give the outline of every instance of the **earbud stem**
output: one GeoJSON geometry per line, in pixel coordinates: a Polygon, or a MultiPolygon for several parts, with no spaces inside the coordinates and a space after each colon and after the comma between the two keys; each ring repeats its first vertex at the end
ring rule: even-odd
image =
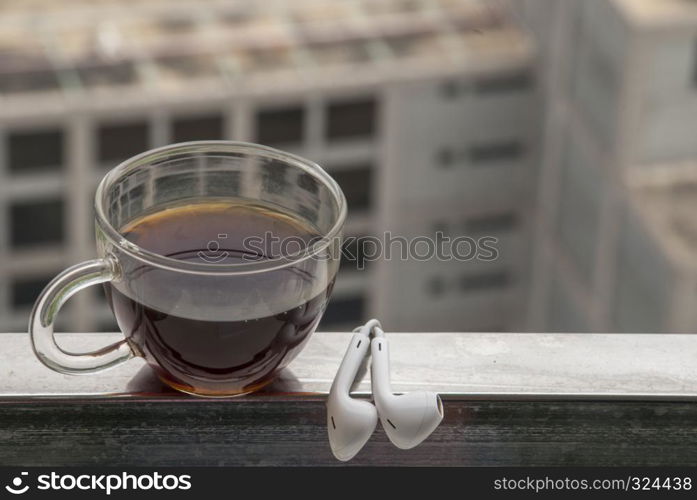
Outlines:
{"type": "Polygon", "coordinates": [[[370,341],[369,337],[360,332],[354,334],[345,354],[335,379],[330,390],[330,394],[345,394],[347,395],[358,373],[366,355],[369,347],[370,341]]]}
{"type": "Polygon", "coordinates": [[[371,367],[371,386],[373,394],[377,398],[391,396],[392,394],[390,378],[390,370],[389,345],[385,337],[374,337],[371,342],[371,354],[372,358],[371,367]]]}

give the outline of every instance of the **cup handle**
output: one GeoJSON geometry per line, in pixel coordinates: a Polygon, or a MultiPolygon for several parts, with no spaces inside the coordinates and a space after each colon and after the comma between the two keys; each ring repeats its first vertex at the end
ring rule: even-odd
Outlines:
{"type": "Polygon", "coordinates": [[[113,280],[118,274],[115,259],[109,258],[86,261],[68,268],[55,277],[42,291],[35,304],[30,317],[29,330],[34,352],[41,362],[55,371],[68,374],[87,374],[113,367],[128,360],[135,355],[126,339],[122,340],[96,351],[85,353],[74,353],[66,351],[57,345],[54,335],[54,320],[61,307],[72,295],[89,286],[113,280]]]}

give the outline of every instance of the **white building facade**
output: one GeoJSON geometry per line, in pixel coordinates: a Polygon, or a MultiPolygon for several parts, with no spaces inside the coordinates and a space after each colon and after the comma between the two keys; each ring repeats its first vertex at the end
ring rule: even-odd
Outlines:
{"type": "MultiPolygon", "coordinates": [[[[340,330],[377,314],[390,329],[421,330],[515,329],[519,327],[525,304],[536,153],[534,53],[529,37],[509,21],[505,12],[484,1],[433,0],[254,2],[168,2],[149,0],[126,10],[113,1],[65,3],[51,13],[46,2],[17,3],[0,13],[0,326],[5,330],[24,331],[30,306],[43,285],[62,268],[94,256],[92,200],[96,185],[106,171],[136,153],[173,142],[201,139],[227,139],[258,142],[295,152],[322,164],[340,183],[350,202],[346,236],[378,236],[385,232],[430,236],[437,231],[497,236],[500,259],[482,266],[475,262],[368,262],[362,272],[351,261],[344,264],[322,328],[340,330]]],[[[99,293],[84,290],[62,310],[58,329],[80,331],[109,330],[117,328],[99,293]]]]}

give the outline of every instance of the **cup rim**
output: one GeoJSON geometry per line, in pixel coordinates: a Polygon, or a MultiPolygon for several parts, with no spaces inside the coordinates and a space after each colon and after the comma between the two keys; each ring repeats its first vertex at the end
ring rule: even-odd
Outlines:
{"type": "Polygon", "coordinates": [[[97,224],[108,240],[121,251],[133,258],[152,266],[177,272],[210,275],[240,275],[267,272],[295,265],[322,253],[342,231],[347,214],[347,202],[341,189],[334,179],[318,164],[294,154],[263,145],[248,142],[220,140],[206,140],[170,144],[143,152],[124,161],[109,171],[100,181],[95,194],[94,205],[97,224]],[[227,153],[245,153],[269,159],[274,159],[303,170],[325,185],[331,192],[337,204],[337,217],[329,231],[307,248],[293,255],[279,257],[262,261],[221,264],[177,260],[145,249],[126,239],[107,219],[106,210],[108,187],[124,175],[151,163],[161,157],[195,152],[208,153],[220,152],[227,153]]]}

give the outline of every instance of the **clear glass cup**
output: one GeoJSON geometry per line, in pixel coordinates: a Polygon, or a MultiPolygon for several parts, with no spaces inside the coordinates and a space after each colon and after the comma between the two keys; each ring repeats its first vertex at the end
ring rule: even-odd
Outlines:
{"type": "Polygon", "coordinates": [[[29,330],[35,354],[47,366],[61,373],[80,374],[94,372],[118,365],[135,356],[143,356],[165,383],[181,391],[205,396],[227,396],[249,393],[266,385],[297,355],[317,326],[330,295],[339,264],[342,230],[346,215],[346,201],[337,183],[318,165],[297,156],[255,144],[224,141],[205,141],[176,144],[149,151],[127,160],[108,173],[100,183],[95,196],[97,258],[68,268],[47,285],[37,300],[30,318],[29,330]],[[135,245],[126,230],[135,222],[168,210],[211,203],[254,205],[288,217],[317,234],[303,246],[250,259],[232,259],[217,228],[194,228],[198,231],[210,230],[210,238],[185,255],[169,256],[135,245]],[[71,353],[58,346],[52,333],[55,317],[66,300],[81,289],[103,282],[107,297],[125,339],[92,353],[71,353]]]}

